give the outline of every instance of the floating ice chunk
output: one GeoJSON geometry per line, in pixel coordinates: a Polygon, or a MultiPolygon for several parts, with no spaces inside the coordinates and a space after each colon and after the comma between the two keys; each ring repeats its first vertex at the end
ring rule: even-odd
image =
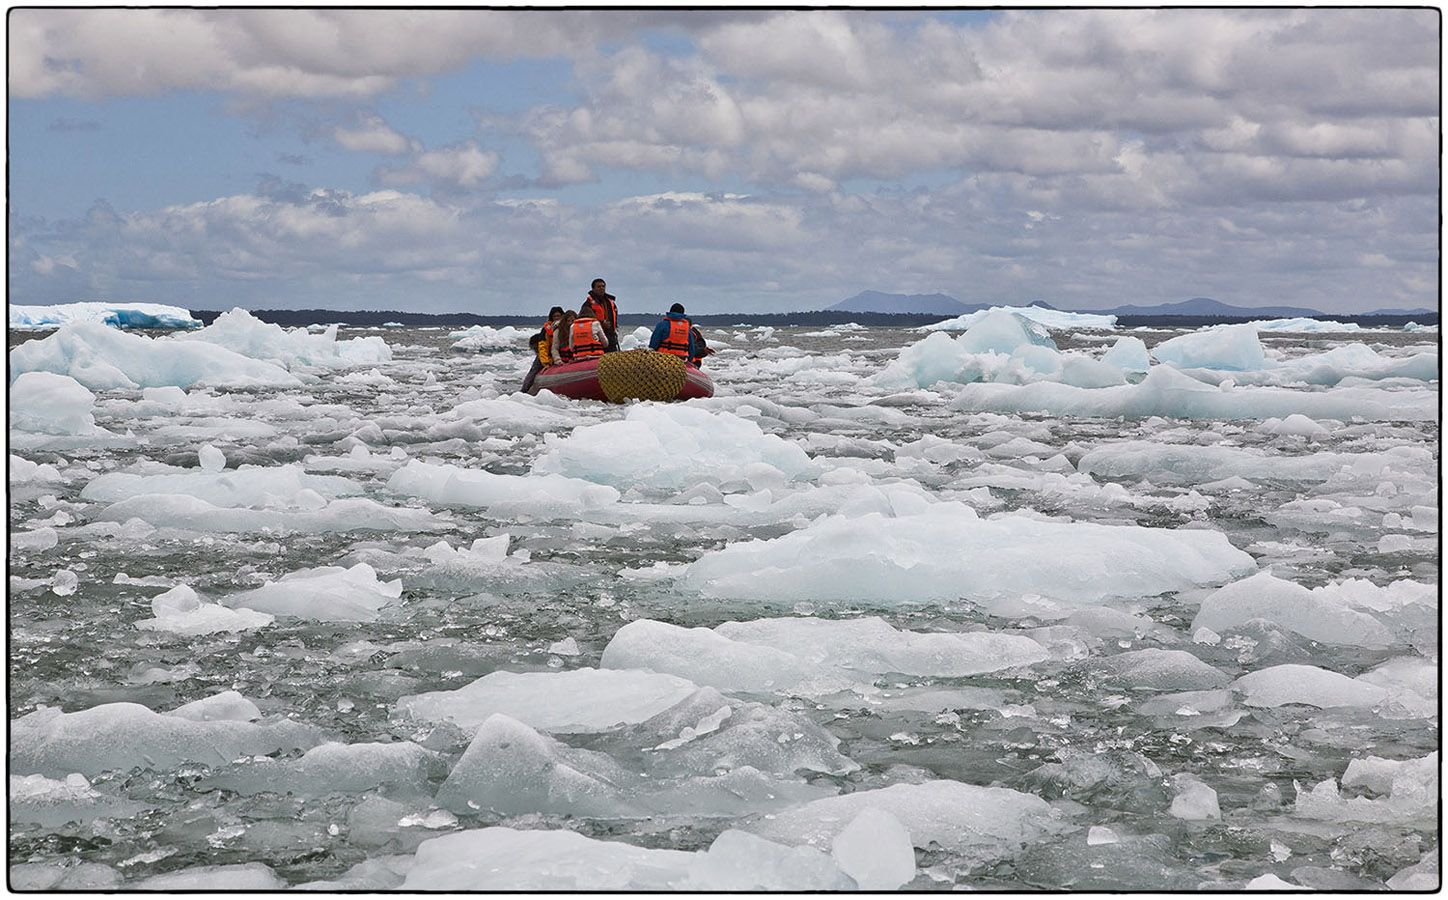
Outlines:
{"type": "Polygon", "coordinates": [[[581,655],[581,651],[575,639],[570,636],[556,642],[551,643],[548,647],[548,652],[555,655],[569,657],[575,657],[581,655]]]}
{"type": "Polygon", "coordinates": [[[557,733],[594,732],[608,729],[620,724],[644,721],[681,701],[695,690],[693,683],[671,675],[639,671],[584,668],[570,671],[525,673],[493,672],[457,690],[432,692],[402,697],[396,706],[399,713],[424,721],[451,721],[465,730],[475,730],[493,713],[503,713],[539,730],[557,733]]]}
{"type": "Polygon", "coordinates": [[[255,721],[261,718],[261,713],[257,706],[235,690],[229,690],[188,703],[165,714],[195,721],[255,721]]]}
{"type": "Polygon", "coordinates": [[[1324,592],[1310,590],[1294,583],[1279,579],[1265,571],[1218,589],[1204,600],[1191,626],[1193,631],[1204,627],[1220,633],[1255,619],[1264,619],[1313,640],[1330,644],[1372,647],[1387,646],[1394,642],[1392,633],[1374,617],[1350,608],[1345,602],[1324,592]]]}
{"type": "Polygon", "coordinates": [[[1301,704],[1323,708],[1376,705],[1386,699],[1388,692],[1380,686],[1310,665],[1286,664],[1262,669],[1242,676],[1233,683],[1233,688],[1244,695],[1243,701],[1247,706],[1276,707],[1291,704],[1301,704]]]}
{"type": "MultiPolygon", "coordinates": [[[[81,498],[92,501],[111,502],[152,495],[188,495],[219,507],[318,508],[313,494],[325,499],[357,495],[362,492],[360,485],[344,477],[308,474],[298,464],[278,466],[242,466],[233,470],[211,469],[172,469],[154,474],[108,473],[92,479],[81,492],[81,498]]],[[[214,456],[203,454],[212,466],[217,462],[214,456]]]]}
{"type": "Polygon", "coordinates": [[[1059,359],[1060,368],[1056,376],[1059,381],[1065,384],[1083,388],[1101,388],[1125,384],[1126,378],[1122,369],[1107,361],[1094,359],[1076,354],[1060,354],[1059,359]]]}
{"type": "MultiPolygon", "coordinates": [[[[621,350],[628,350],[647,347],[652,337],[652,330],[647,326],[639,326],[628,334],[621,336],[619,345],[621,350]]],[[[711,345],[718,347],[718,341],[711,341],[711,345]]]]}
{"type": "Polygon", "coordinates": [[[113,891],[121,885],[122,878],[119,872],[103,863],[82,863],[71,865],[64,864],[28,863],[11,864],[8,871],[8,883],[11,890],[21,892],[50,891],[113,891]]]}
{"type": "Polygon", "coordinates": [[[80,773],[71,773],[63,779],[53,779],[37,774],[21,776],[10,775],[8,781],[9,814],[11,822],[56,827],[72,822],[83,823],[105,818],[128,818],[148,808],[145,804],[106,795],[93,789],[89,781],[80,773]]]}
{"type": "Polygon", "coordinates": [[[805,667],[868,675],[889,673],[959,677],[1028,665],[1048,659],[1045,649],[1031,638],[983,631],[940,633],[902,632],[876,616],[833,620],[808,617],[783,617],[724,623],[714,630],[735,641],[764,646],[793,655],[805,667]]]}
{"type": "Polygon", "coordinates": [[[1050,309],[1036,306],[1013,307],[1005,306],[976,311],[922,327],[921,330],[934,331],[965,331],[984,321],[1004,315],[1020,317],[1053,330],[1113,330],[1116,326],[1116,316],[1107,314],[1084,313],[1050,309]]]}
{"type": "Polygon", "coordinates": [[[1119,843],[1121,838],[1111,828],[1104,826],[1097,826],[1093,825],[1088,829],[1087,840],[1088,846],[1094,846],[1119,843]]]}
{"type": "Polygon", "coordinates": [[[183,583],[151,599],[153,618],[136,622],[136,627],[142,630],[166,632],[191,637],[222,632],[232,633],[257,629],[271,624],[274,620],[273,616],[247,608],[230,609],[219,604],[203,603],[193,589],[183,583]]]}
{"type": "Polygon", "coordinates": [[[71,377],[46,371],[27,371],[20,374],[10,386],[9,409],[11,427],[19,430],[49,434],[82,436],[111,435],[95,424],[94,414],[95,394],[71,377]]]}
{"type": "Polygon", "coordinates": [[[464,329],[450,332],[448,337],[454,340],[452,348],[456,350],[473,351],[496,350],[527,350],[527,341],[535,332],[528,329],[511,326],[495,327],[483,325],[474,325],[464,329]]]}
{"type": "Polygon", "coordinates": [[[81,322],[68,324],[44,339],[26,342],[10,351],[10,366],[12,374],[39,371],[68,375],[92,390],[170,386],[186,388],[199,384],[244,386],[295,387],[301,382],[279,366],[235,353],[222,347],[202,343],[190,344],[173,340],[157,340],[118,331],[99,324],[81,322]]]}
{"type": "Polygon", "coordinates": [[[892,518],[873,513],[857,517],[827,516],[779,538],[736,543],[705,554],[684,571],[683,585],[710,596],[788,602],[820,598],[888,604],[967,598],[979,600],[1031,594],[1094,604],[1108,597],[1146,596],[1221,581],[1251,572],[1256,565],[1219,532],[1035,521],[1019,514],[983,520],[970,507],[954,502],[939,502],[911,515],[892,518]],[[1057,563],[1045,571],[1036,563],[1047,556],[1057,563]]]}
{"type": "Polygon", "coordinates": [[[1061,814],[1038,797],[1005,788],[976,786],[948,780],[936,780],[915,784],[901,784],[813,801],[755,822],[750,828],[757,833],[780,842],[807,844],[823,850],[864,810],[872,807],[889,813],[907,830],[915,846],[924,849],[933,843],[962,857],[965,865],[975,866],[1008,856],[1026,845],[1062,831],[1061,814]]]}
{"type": "Polygon", "coordinates": [[[53,574],[51,581],[51,591],[58,596],[69,596],[74,594],[79,586],[79,577],[76,572],[69,569],[60,569],[53,574]]]}
{"type": "Polygon", "coordinates": [[[554,409],[544,400],[524,394],[518,394],[507,397],[477,399],[459,404],[446,414],[447,421],[436,430],[430,429],[430,434],[453,436],[456,429],[455,422],[465,422],[509,432],[548,432],[573,426],[581,421],[578,413],[554,409]]]}
{"type": "Polygon", "coordinates": [[[695,855],[686,851],[646,849],[619,842],[594,840],[569,831],[518,831],[508,828],[494,827],[455,833],[428,840],[418,847],[413,864],[400,888],[404,891],[475,891],[508,890],[545,891],[602,890],[670,890],[685,878],[695,855]]]}
{"type": "Polygon", "coordinates": [[[1228,683],[1228,678],[1224,673],[1202,661],[1188,651],[1149,648],[1120,653],[1097,660],[1094,664],[1097,668],[1109,674],[1112,679],[1131,687],[1172,691],[1192,691],[1223,687],[1228,683]]]}
{"type": "Polygon", "coordinates": [[[1390,702],[1382,710],[1383,718],[1428,718],[1437,716],[1439,689],[1439,670],[1436,662],[1418,657],[1399,657],[1389,660],[1358,677],[1358,680],[1381,687],[1388,691],[1390,702]]]}
{"type": "Polygon", "coordinates": [[[460,813],[481,810],[504,816],[537,813],[592,818],[624,818],[645,816],[645,807],[632,800],[635,779],[607,754],[568,747],[503,714],[492,714],[483,723],[437,793],[437,804],[460,813]]]}
{"type": "MultiPolygon", "coordinates": [[[[316,508],[295,510],[253,509],[220,507],[188,494],[144,494],[113,503],[97,515],[98,521],[128,523],[133,519],[158,527],[200,531],[227,532],[271,531],[276,532],[342,532],[363,529],[383,531],[424,531],[438,529],[444,523],[426,510],[383,506],[367,498],[353,497],[328,501],[312,490],[311,497],[322,504],[316,508]]],[[[306,497],[306,490],[294,496],[300,501],[306,497]]]]}
{"type": "Polygon", "coordinates": [[[278,891],[287,888],[287,882],[281,878],[267,865],[254,862],[245,864],[202,866],[197,866],[146,878],[137,882],[124,884],[124,889],[132,891],[278,891]]]}
{"type": "Polygon", "coordinates": [[[1183,773],[1173,776],[1172,780],[1174,795],[1169,812],[1175,818],[1194,821],[1221,818],[1217,792],[1195,775],[1183,773]]]}
{"type": "Polygon", "coordinates": [[[1082,456],[1077,465],[1082,473],[1115,478],[1135,475],[1149,478],[1156,484],[1197,484],[1230,477],[1324,482],[1357,459],[1358,454],[1321,452],[1292,456],[1231,447],[1167,444],[1158,442],[1132,440],[1102,444],[1082,456]]]}
{"type": "Polygon", "coordinates": [[[1255,327],[1248,325],[1226,325],[1199,330],[1164,341],[1152,349],[1152,354],[1158,361],[1181,368],[1202,368],[1231,371],[1249,371],[1262,369],[1268,364],[1255,327]]]}
{"type": "Polygon", "coordinates": [[[955,407],[967,412],[1042,413],[1058,416],[1075,416],[1143,418],[1158,416],[1194,419],[1263,419],[1300,413],[1315,419],[1329,418],[1347,421],[1355,417],[1377,421],[1435,419],[1437,412],[1437,391],[1385,390],[1374,388],[1339,388],[1326,393],[1268,387],[1240,388],[1226,392],[1201,382],[1169,366],[1153,366],[1140,384],[1092,389],[1043,382],[1021,385],[999,384],[967,384],[952,402],[955,407]]]}
{"type": "Polygon", "coordinates": [[[1261,331],[1305,333],[1344,333],[1361,331],[1361,326],[1357,324],[1301,317],[1256,320],[1245,324],[1261,331]]]}
{"type": "Polygon", "coordinates": [[[304,797],[318,797],[330,794],[358,794],[376,789],[422,794],[427,791],[429,771],[439,765],[438,755],[414,743],[401,741],[389,743],[348,743],[328,742],[309,749],[299,760],[256,760],[234,766],[209,778],[206,784],[245,794],[272,792],[304,797]]]}
{"type": "Polygon", "coordinates": [[[1279,890],[1300,891],[1304,890],[1303,886],[1286,881],[1271,873],[1265,873],[1249,880],[1243,888],[1248,891],[1262,891],[1279,890]]]}
{"type": "Polygon", "coordinates": [[[1439,331],[1439,325],[1434,324],[1426,325],[1413,322],[1409,322],[1404,325],[1404,331],[1410,333],[1435,333],[1439,331]]]}
{"type": "Polygon", "coordinates": [[[413,460],[393,474],[387,484],[388,490],[394,493],[417,497],[435,503],[480,507],[502,511],[514,510],[543,517],[563,517],[618,502],[620,494],[615,488],[557,474],[525,476],[501,475],[477,469],[423,463],[413,460]]]}
{"type": "Polygon", "coordinates": [[[705,852],[696,854],[679,889],[707,891],[837,891],[854,889],[856,885],[829,856],[812,848],[783,846],[744,831],[729,829],[722,833],[705,852]]]}
{"type": "Polygon", "coordinates": [[[59,537],[56,528],[45,526],[28,531],[11,531],[9,542],[12,549],[21,550],[42,551],[52,549],[58,545],[59,537]]]}
{"type": "Polygon", "coordinates": [[[1309,791],[1299,787],[1296,803],[1296,813],[1303,817],[1337,822],[1404,823],[1419,821],[1436,821],[1438,817],[1439,755],[1436,751],[1422,758],[1399,761],[1370,757],[1351,761],[1342,779],[1342,787],[1363,789],[1378,797],[1342,797],[1337,782],[1331,779],[1321,782],[1309,791]]]}
{"type": "Polygon", "coordinates": [[[1133,336],[1123,336],[1102,356],[1101,361],[1117,368],[1125,372],[1144,373],[1150,370],[1150,358],[1145,344],[1141,339],[1133,336]]]}
{"type": "Polygon", "coordinates": [[[1253,383],[1261,381],[1283,384],[1301,383],[1332,386],[1352,378],[1372,380],[1403,378],[1425,381],[1438,380],[1439,360],[1437,352],[1418,353],[1405,357],[1384,356],[1365,344],[1347,344],[1318,353],[1286,359],[1267,371],[1248,376],[1253,383]]]}
{"type": "Polygon", "coordinates": [[[61,776],[75,772],[91,775],[110,770],[127,770],[141,765],[162,772],[185,761],[221,766],[240,756],[308,748],[318,743],[316,729],[287,720],[266,725],[226,721],[199,722],[155,712],[135,703],[110,703],[71,713],[52,708],[38,710],[11,722],[11,771],[61,776]]]}
{"type": "Polygon", "coordinates": [[[338,324],[330,325],[322,334],[312,334],[302,328],[287,330],[278,325],[260,321],[245,310],[235,308],[222,314],[210,325],[197,331],[175,336],[174,340],[205,342],[249,358],[270,362],[289,370],[303,365],[333,367],[372,364],[391,361],[391,350],[383,339],[377,336],[361,337],[343,341],[337,340],[338,324]]]}
{"type": "Polygon", "coordinates": [[[206,444],[198,449],[199,464],[202,470],[209,473],[215,473],[224,470],[226,466],[226,461],[224,453],[212,445],[206,444]]]}
{"type": "MultiPolygon", "coordinates": [[[[10,453],[8,457],[9,469],[8,479],[11,484],[30,482],[58,482],[64,480],[58,469],[53,464],[38,464],[10,453]]],[[[16,427],[14,402],[12,393],[11,405],[12,427],[16,427]]]]}
{"type": "Polygon", "coordinates": [[[600,664],[605,669],[644,669],[678,675],[695,683],[723,689],[759,692],[782,691],[805,679],[807,671],[793,655],[776,649],[733,640],[707,628],[684,628],[666,623],[644,619],[632,622],[617,631],[604,650],[600,664]]]}
{"type": "Polygon", "coordinates": [[[93,301],[83,301],[54,305],[9,305],[8,310],[8,329],[13,331],[55,328],[71,322],[90,322],[117,328],[181,329],[201,327],[202,323],[193,317],[187,309],[160,304],[93,301]]]}
{"type": "Polygon", "coordinates": [[[725,411],[715,412],[683,405],[649,405],[632,405],[621,420],[580,427],[567,436],[545,435],[546,449],[532,467],[536,474],[554,473],[625,488],[639,485],[674,491],[703,481],[717,484],[734,481],[753,481],[749,467],[763,464],[782,474],[781,480],[803,480],[817,475],[820,469],[798,445],[763,431],[757,423],[725,411]]]}
{"type": "Polygon", "coordinates": [[[372,567],[364,562],[348,568],[327,566],[290,573],[260,588],[227,596],[221,602],[234,609],[244,608],[274,615],[290,616],[323,621],[375,621],[381,609],[397,601],[402,593],[402,580],[380,581],[372,567]]]}
{"type": "MultiPolygon", "coordinates": [[[[1387,886],[1396,891],[1436,891],[1441,883],[1441,853],[1438,847],[1424,853],[1419,862],[1400,870],[1387,881],[1387,886]]],[[[1432,326],[1433,330],[1437,331],[1437,326],[1432,326]]]]}
{"type": "Polygon", "coordinates": [[[293,890],[334,892],[351,891],[365,891],[372,892],[393,890],[400,887],[413,862],[413,857],[409,854],[367,859],[353,866],[337,878],[303,883],[291,886],[293,890]]]}
{"type": "Polygon", "coordinates": [[[1270,418],[1259,425],[1257,430],[1277,436],[1298,436],[1316,439],[1329,436],[1329,430],[1313,420],[1300,414],[1291,414],[1284,419],[1270,418]]]}
{"type": "Polygon", "coordinates": [[[852,878],[861,891],[894,891],[913,880],[916,872],[915,854],[909,831],[891,814],[881,809],[867,806],[831,841],[831,854],[841,870],[852,878]]]}

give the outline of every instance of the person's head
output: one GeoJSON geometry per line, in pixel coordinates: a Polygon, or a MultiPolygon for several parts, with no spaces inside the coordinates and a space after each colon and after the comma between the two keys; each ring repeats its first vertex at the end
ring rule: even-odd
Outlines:
{"type": "Polygon", "coordinates": [[[548,316],[548,321],[556,323],[561,320],[564,314],[564,309],[560,306],[555,306],[550,309],[548,316]]]}
{"type": "Polygon", "coordinates": [[[577,317],[577,314],[571,310],[565,310],[560,317],[560,324],[567,326],[571,324],[577,317]]]}
{"type": "Polygon", "coordinates": [[[681,303],[677,303],[672,304],[669,310],[670,313],[679,314],[685,314],[685,308],[681,303]]]}
{"type": "Polygon", "coordinates": [[[601,294],[605,291],[606,283],[604,279],[600,278],[593,279],[591,286],[591,291],[595,293],[601,294]]]}

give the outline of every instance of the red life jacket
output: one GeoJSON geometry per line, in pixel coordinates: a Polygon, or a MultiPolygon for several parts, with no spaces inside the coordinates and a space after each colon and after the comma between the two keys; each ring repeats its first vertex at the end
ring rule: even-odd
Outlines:
{"type": "Polygon", "coordinates": [[[598,320],[587,317],[581,317],[574,320],[571,332],[571,354],[573,360],[585,360],[602,356],[606,349],[606,345],[595,338],[593,331],[593,325],[598,320]]]}
{"type": "Polygon", "coordinates": [[[617,330],[617,309],[614,295],[606,294],[601,302],[591,291],[585,298],[585,303],[589,308],[594,318],[600,320],[607,328],[617,330]]]}
{"type": "Polygon", "coordinates": [[[660,352],[671,354],[685,359],[689,358],[690,333],[691,325],[688,319],[677,319],[671,318],[667,320],[669,327],[669,332],[657,349],[660,352]]]}

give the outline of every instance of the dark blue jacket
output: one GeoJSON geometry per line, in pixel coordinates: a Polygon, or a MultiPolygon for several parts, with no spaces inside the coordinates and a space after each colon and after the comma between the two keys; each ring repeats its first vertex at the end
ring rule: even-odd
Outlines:
{"type": "MultiPolygon", "coordinates": [[[[687,320],[687,314],[667,313],[666,319],[660,321],[654,328],[649,344],[650,349],[657,350],[668,336],[670,331],[669,320],[687,320]]],[[[695,338],[691,330],[689,337],[689,353],[691,359],[695,357],[697,349],[695,338]]]]}

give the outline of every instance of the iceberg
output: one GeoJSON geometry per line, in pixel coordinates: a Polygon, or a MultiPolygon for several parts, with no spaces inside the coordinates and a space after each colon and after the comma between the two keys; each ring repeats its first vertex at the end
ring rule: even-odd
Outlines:
{"type": "Polygon", "coordinates": [[[1339,333],[1356,332],[1362,330],[1361,326],[1355,323],[1349,323],[1300,317],[1257,320],[1245,324],[1259,331],[1303,333],[1339,333]]]}
{"type": "Polygon", "coordinates": [[[966,314],[925,326],[920,330],[939,331],[965,331],[982,320],[1006,314],[1020,317],[1053,330],[1115,330],[1117,319],[1116,315],[1075,312],[1049,309],[1036,306],[998,306],[966,314]]]}
{"type": "Polygon", "coordinates": [[[248,357],[209,343],[189,343],[167,339],[155,339],[119,331],[91,322],[68,323],[49,336],[21,344],[10,351],[10,368],[12,379],[26,372],[48,372],[69,376],[94,391],[116,389],[173,386],[188,388],[201,384],[231,387],[297,387],[301,382],[279,365],[248,357]]]}
{"type": "Polygon", "coordinates": [[[1152,348],[1152,354],[1158,361],[1180,368],[1201,368],[1231,371],[1252,371],[1267,367],[1267,360],[1256,329],[1250,325],[1224,325],[1195,331],[1166,340],[1152,348]]]}
{"type": "Polygon", "coordinates": [[[175,336],[172,340],[204,342],[249,358],[269,362],[288,370],[303,366],[335,367],[369,365],[391,361],[391,350],[381,336],[370,336],[338,341],[337,336],[339,325],[330,325],[320,334],[313,334],[304,328],[289,330],[275,324],[262,322],[243,309],[236,308],[221,315],[210,325],[197,331],[175,336]]]}
{"type": "Polygon", "coordinates": [[[444,464],[429,464],[414,460],[392,474],[386,488],[393,493],[416,497],[438,504],[480,507],[502,513],[513,512],[548,518],[577,516],[584,511],[616,503],[621,495],[612,487],[556,474],[524,476],[495,474],[487,471],[444,464]]]}
{"type": "Polygon", "coordinates": [[[1347,707],[1372,707],[1388,698],[1388,691],[1381,686],[1314,666],[1298,664],[1284,664],[1255,671],[1242,676],[1233,683],[1232,688],[1242,694],[1244,704],[1256,707],[1278,707],[1290,704],[1298,704],[1322,708],[1347,707]]]}
{"type": "Polygon", "coordinates": [[[194,590],[185,585],[179,585],[152,599],[153,618],[137,622],[136,627],[140,630],[166,632],[186,637],[193,637],[221,632],[232,633],[254,630],[271,624],[274,620],[273,616],[250,609],[230,609],[218,604],[203,603],[194,590]]]}
{"type": "Polygon", "coordinates": [[[1351,608],[1345,601],[1322,589],[1311,590],[1262,571],[1246,579],[1224,586],[1211,594],[1204,600],[1191,626],[1192,633],[1207,627],[1218,634],[1256,619],[1266,620],[1313,640],[1329,644],[1383,648],[1394,643],[1394,637],[1388,628],[1371,615],[1351,608]]]}
{"type": "Polygon", "coordinates": [[[382,608],[397,602],[402,593],[401,580],[385,582],[379,580],[374,569],[366,563],[358,563],[349,568],[326,566],[289,573],[256,589],[226,596],[221,602],[239,611],[243,609],[274,615],[335,622],[369,622],[377,619],[382,608]]]}
{"type": "Polygon", "coordinates": [[[82,301],[70,303],[46,306],[36,305],[9,305],[8,310],[8,330],[38,330],[56,328],[72,322],[91,322],[115,328],[178,329],[199,328],[203,324],[184,308],[150,303],[113,303],[101,301],[82,301]]]}

